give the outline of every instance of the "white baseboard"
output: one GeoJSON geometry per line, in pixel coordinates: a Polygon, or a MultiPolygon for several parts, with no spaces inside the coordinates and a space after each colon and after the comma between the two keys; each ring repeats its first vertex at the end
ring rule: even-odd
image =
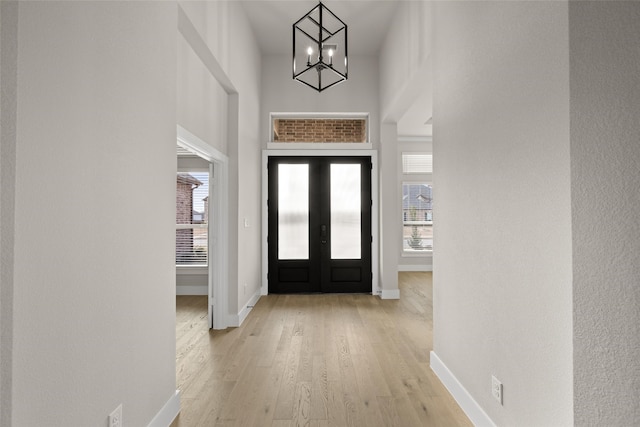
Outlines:
{"type": "Polygon", "coordinates": [[[433,271],[433,269],[432,265],[428,265],[426,264],[424,265],[398,265],[398,271],[409,272],[428,272],[433,271]]]}
{"type": "Polygon", "coordinates": [[[204,286],[176,286],[176,295],[208,295],[208,288],[205,284],[204,286]]]}
{"type": "Polygon", "coordinates": [[[227,323],[229,327],[239,327],[244,321],[252,309],[261,297],[261,289],[255,292],[243,309],[236,315],[230,315],[227,323]]]}
{"type": "Polygon", "coordinates": [[[430,353],[430,367],[438,377],[471,421],[477,427],[497,427],[489,417],[452,373],[432,350],[430,353]]]}
{"type": "Polygon", "coordinates": [[[180,411],[180,391],[176,390],[175,392],[169,399],[148,425],[148,427],[168,427],[174,420],[178,415],[180,411]]]}
{"type": "Polygon", "coordinates": [[[388,290],[382,289],[381,293],[380,295],[381,299],[400,299],[400,290],[398,289],[394,289],[388,290]]]}

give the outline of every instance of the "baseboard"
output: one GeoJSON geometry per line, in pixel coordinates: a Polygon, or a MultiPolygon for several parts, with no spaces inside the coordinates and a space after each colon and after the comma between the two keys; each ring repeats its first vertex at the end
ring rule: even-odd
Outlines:
{"type": "Polygon", "coordinates": [[[208,288],[205,284],[204,286],[176,286],[176,295],[208,295],[208,288]]]}
{"type": "Polygon", "coordinates": [[[394,289],[388,290],[382,289],[381,293],[380,295],[381,299],[400,299],[400,290],[398,289],[394,289]]]}
{"type": "Polygon", "coordinates": [[[439,358],[434,351],[430,351],[430,367],[438,377],[471,421],[477,427],[497,427],[494,423],[453,374],[439,358]]]}
{"type": "Polygon", "coordinates": [[[176,390],[175,392],[169,399],[148,425],[148,427],[168,427],[175,419],[178,415],[180,411],[180,391],[176,390]]]}
{"type": "Polygon", "coordinates": [[[433,269],[432,265],[428,265],[424,264],[426,265],[398,265],[398,271],[407,272],[429,272],[433,271],[433,269]]]}
{"type": "Polygon", "coordinates": [[[261,289],[255,292],[243,309],[236,315],[229,316],[228,325],[230,327],[239,327],[244,321],[252,309],[261,297],[261,289]]]}

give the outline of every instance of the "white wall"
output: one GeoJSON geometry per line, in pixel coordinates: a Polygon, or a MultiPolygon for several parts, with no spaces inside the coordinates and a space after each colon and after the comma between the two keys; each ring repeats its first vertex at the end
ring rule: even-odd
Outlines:
{"type": "Polygon", "coordinates": [[[210,163],[206,160],[200,157],[194,156],[178,156],[177,159],[177,166],[178,172],[199,171],[208,171],[210,163]]]}
{"type": "Polygon", "coordinates": [[[379,184],[380,198],[380,283],[383,298],[397,299],[400,295],[398,288],[398,256],[402,250],[401,242],[402,230],[401,215],[402,197],[398,184],[397,133],[397,123],[381,123],[380,166],[379,184]]]}
{"type": "MultiPolygon", "coordinates": [[[[179,32],[177,36],[178,47],[177,70],[177,123],[222,153],[226,154],[228,142],[227,134],[228,106],[228,96],[220,84],[205,66],[185,39],[179,32]]],[[[203,6],[209,4],[202,2],[203,6]]]]}
{"type": "Polygon", "coordinates": [[[0,2],[0,168],[0,425],[10,425],[11,409],[13,321],[13,291],[14,287],[13,262],[15,207],[15,182],[17,103],[16,95],[17,69],[17,39],[18,7],[16,2],[0,2]]]}
{"type": "Polygon", "coordinates": [[[430,91],[431,80],[424,76],[429,71],[431,48],[431,27],[432,3],[424,1],[403,1],[398,3],[397,10],[389,29],[379,55],[381,119],[386,122],[397,122],[406,112],[421,94],[430,91]]]}
{"type": "Polygon", "coordinates": [[[379,147],[379,134],[378,69],[377,56],[349,56],[349,79],[320,93],[292,79],[291,64],[291,55],[270,55],[263,56],[262,99],[261,131],[260,136],[264,149],[271,138],[270,134],[269,113],[274,112],[365,112],[370,113],[370,140],[374,149],[379,147]]]}
{"type": "Polygon", "coordinates": [[[225,1],[178,0],[180,6],[185,12],[198,32],[202,37],[211,53],[221,65],[223,69],[228,71],[229,67],[230,37],[230,29],[234,23],[230,21],[230,1],[225,1]]]}
{"type": "Polygon", "coordinates": [[[565,426],[573,424],[571,185],[570,178],[569,129],[569,57],[568,6],[566,2],[442,2],[434,4],[434,187],[437,191],[434,263],[434,351],[472,397],[498,426],[565,426]],[[504,384],[503,407],[493,400],[490,389],[492,373],[504,384]]]}
{"type": "Polygon", "coordinates": [[[238,190],[234,195],[237,199],[237,222],[235,226],[237,230],[237,285],[236,306],[240,314],[252,300],[260,294],[261,280],[261,170],[260,165],[262,140],[259,133],[260,118],[264,115],[260,108],[261,81],[262,69],[260,53],[247,19],[240,4],[230,2],[230,37],[229,42],[233,48],[229,53],[229,75],[239,91],[238,103],[237,152],[231,153],[238,167],[237,174],[238,190]],[[245,218],[249,227],[244,226],[245,218]]]}
{"type": "MultiPolygon", "coordinates": [[[[380,127],[379,104],[378,100],[379,90],[378,69],[377,56],[349,56],[349,79],[320,93],[292,79],[291,74],[291,57],[286,55],[267,55],[262,57],[263,70],[261,103],[262,109],[260,120],[261,126],[260,137],[263,148],[267,148],[267,144],[271,138],[270,132],[269,113],[276,112],[286,112],[290,113],[303,112],[359,112],[369,113],[369,139],[371,143],[370,148],[376,149],[380,148],[383,137],[380,127]]],[[[397,290],[397,279],[393,288],[397,290]]],[[[397,268],[394,264],[393,269],[397,268]]]]}
{"type": "Polygon", "coordinates": [[[431,24],[432,4],[428,2],[414,2],[404,1],[398,3],[397,10],[384,41],[378,58],[380,110],[383,137],[380,149],[381,229],[382,246],[380,250],[381,270],[381,282],[383,293],[399,295],[397,273],[400,265],[405,269],[410,269],[431,264],[431,257],[423,257],[417,258],[402,256],[402,216],[401,209],[402,193],[401,189],[402,179],[399,156],[398,123],[422,97],[430,97],[432,89],[430,74],[431,58],[431,24]]]}
{"type": "Polygon", "coordinates": [[[16,162],[15,167],[15,246],[13,252],[13,320],[11,426],[53,425],[106,425],[108,414],[122,402],[126,425],[147,425],[175,393],[175,285],[174,264],[176,68],[176,5],[169,2],[21,2],[19,8],[16,162]]]}
{"type": "Polygon", "coordinates": [[[181,1],[180,5],[205,44],[203,54],[212,56],[220,74],[214,76],[199,57],[194,59],[191,45],[178,44],[180,58],[185,58],[186,69],[178,68],[179,78],[185,78],[178,85],[178,119],[181,125],[229,157],[229,286],[228,301],[232,323],[238,322],[238,315],[259,291],[260,283],[260,142],[258,135],[260,115],[260,53],[241,6],[237,3],[224,1],[215,2],[181,1]],[[249,228],[244,228],[244,217],[249,221],[249,228]],[[199,82],[193,87],[192,77],[199,82]]]}
{"type": "Polygon", "coordinates": [[[640,288],[638,284],[640,276],[640,130],[637,123],[640,112],[640,89],[638,71],[640,64],[640,4],[636,2],[570,2],[569,10],[571,45],[571,174],[572,181],[574,338],[575,422],[578,426],[610,425],[615,426],[636,425],[640,417],[640,288]]]}

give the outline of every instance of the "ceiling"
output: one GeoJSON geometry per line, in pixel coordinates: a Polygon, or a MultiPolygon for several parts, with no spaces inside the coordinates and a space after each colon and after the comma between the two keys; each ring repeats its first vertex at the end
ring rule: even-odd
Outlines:
{"type": "MultiPolygon", "coordinates": [[[[345,1],[327,0],[322,3],[348,25],[349,53],[357,55],[377,55],[398,6],[398,1],[370,0],[351,0],[345,1]]],[[[316,6],[319,2],[312,0],[295,0],[283,1],[261,0],[243,1],[241,3],[247,15],[263,54],[291,54],[292,44],[292,24],[316,6]]]]}
{"type": "MultiPolygon", "coordinates": [[[[399,0],[326,0],[322,3],[348,26],[349,55],[377,55],[387,34],[399,4],[399,0]]],[[[242,5],[263,54],[268,55],[292,55],[292,25],[319,3],[315,0],[290,0],[286,1],[262,0],[236,0],[242,5]]],[[[398,122],[398,134],[406,136],[430,136],[432,132],[432,125],[424,123],[431,117],[431,95],[426,93],[416,96],[416,100],[398,122]]]]}

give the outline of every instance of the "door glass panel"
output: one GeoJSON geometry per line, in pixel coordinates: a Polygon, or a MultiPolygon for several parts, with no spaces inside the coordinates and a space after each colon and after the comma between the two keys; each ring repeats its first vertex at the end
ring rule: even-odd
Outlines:
{"type": "Polygon", "coordinates": [[[331,259],[361,259],[361,164],[331,164],[330,170],[331,242],[331,259]]]}
{"type": "Polygon", "coordinates": [[[309,259],[309,164],[279,164],[278,171],[278,259],[282,260],[303,259],[309,259]]]}

